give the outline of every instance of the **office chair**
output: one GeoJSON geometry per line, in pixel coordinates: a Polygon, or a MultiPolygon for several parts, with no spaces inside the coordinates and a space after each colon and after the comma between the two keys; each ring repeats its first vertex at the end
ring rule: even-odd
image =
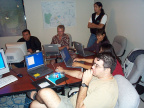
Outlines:
{"type": "Polygon", "coordinates": [[[72,45],[72,36],[68,33],[64,33],[67,34],[69,37],[69,46],[71,49],[72,45]]]}
{"type": "Polygon", "coordinates": [[[126,48],[127,44],[127,39],[123,36],[119,36],[119,35],[115,37],[112,44],[114,48],[115,52],[118,57],[122,57],[125,53],[126,48]]]}
{"type": "MultiPolygon", "coordinates": [[[[125,77],[134,85],[138,83],[139,83],[140,78],[144,72],[144,54],[141,54],[139,55],[135,58],[134,63],[131,70],[127,76],[125,77]]],[[[126,75],[126,72],[124,69],[125,73],[126,75]]]]}
{"type": "Polygon", "coordinates": [[[115,108],[138,108],[140,101],[139,95],[138,94],[136,90],[130,82],[124,77],[120,75],[115,75],[114,78],[116,79],[118,86],[119,93],[117,102],[115,108]]]}
{"type": "Polygon", "coordinates": [[[140,98],[144,103],[144,100],[141,95],[142,94],[144,93],[143,88],[144,90],[144,81],[142,81],[142,75],[144,78],[144,50],[136,50],[139,52],[130,53],[132,54],[128,56],[129,60],[131,57],[131,62],[128,61],[128,59],[125,60],[124,65],[124,73],[126,78],[132,83],[134,87],[136,87],[137,90],[140,95],[141,98],[140,98]]]}

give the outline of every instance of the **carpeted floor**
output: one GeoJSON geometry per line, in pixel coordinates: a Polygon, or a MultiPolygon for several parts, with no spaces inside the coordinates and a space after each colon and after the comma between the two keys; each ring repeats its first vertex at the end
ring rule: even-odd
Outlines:
{"type": "Polygon", "coordinates": [[[29,104],[31,103],[31,99],[27,98],[26,95],[26,94],[18,94],[20,95],[16,95],[6,96],[0,97],[0,108],[29,108],[29,104]]]}
{"type": "MultiPolygon", "coordinates": [[[[13,95],[0,97],[0,108],[29,108],[29,106],[32,101],[32,100],[27,97],[26,94],[22,93],[24,94],[13,95]]],[[[65,89],[65,93],[66,97],[67,95],[70,90],[69,86],[68,88],[67,86],[65,89]]],[[[61,92],[59,93],[57,94],[59,94],[63,93],[61,92]]]]}

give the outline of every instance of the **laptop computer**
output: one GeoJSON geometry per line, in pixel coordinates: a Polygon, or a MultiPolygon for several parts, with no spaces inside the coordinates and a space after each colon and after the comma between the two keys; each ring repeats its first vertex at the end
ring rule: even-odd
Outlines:
{"type": "Polygon", "coordinates": [[[28,55],[25,56],[25,60],[28,74],[36,79],[43,76],[53,72],[53,70],[44,65],[43,55],[42,52],[38,52],[36,53],[35,53],[28,55]]]}
{"type": "Polygon", "coordinates": [[[58,46],[57,44],[45,44],[47,45],[43,45],[44,51],[46,56],[57,55],[59,55],[59,51],[58,46]]]}
{"type": "Polygon", "coordinates": [[[95,53],[88,51],[84,50],[83,45],[81,43],[77,42],[73,42],[75,48],[78,54],[79,54],[84,57],[89,56],[95,55],[95,53]]]}
{"type": "MultiPolygon", "coordinates": [[[[60,53],[63,59],[66,66],[66,67],[77,68],[83,68],[81,67],[72,67],[73,61],[73,60],[70,55],[69,52],[66,47],[64,48],[60,51],[60,53]]],[[[79,61],[77,62],[84,63],[83,61],[79,61]]]]}

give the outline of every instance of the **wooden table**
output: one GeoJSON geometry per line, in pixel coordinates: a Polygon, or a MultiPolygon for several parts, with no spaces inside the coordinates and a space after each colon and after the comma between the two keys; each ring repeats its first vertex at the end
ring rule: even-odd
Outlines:
{"type": "MultiPolygon", "coordinates": [[[[35,79],[29,75],[28,76],[27,69],[25,68],[18,68],[14,69],[15,72],[12,71],[12,70],[8,73],[3,75],[3,77],[10,75],[12,75],[16,76],[18,79],[18,80],[12,83],[11,83],[8,85],[1,88],[0,89],[0,96],[6,95],[10,95],[13,94],[26,92],[32,90],[36,90],[36,87],[32,85],[32,80],[34,81],[38,80],[42,78],[44,78],[44,76],[40,78],[36,79],[35,79]],[[23,76],[22,78],[17,77],[17,75],[16,73],[20,73],[24,75],[23,76]]],[[[80,82],[81,80],[70,76],[68,75],[65,76],[69,78],[66,82],[67,83],[63,82],[57,85],[65,85],[66,83],[69,84],[80,82]]],[[[66,69],[76,70],[76,68],[66,68],[64,62],[60,63],[55,63],[53,68],[52,64],[46,65],[50,68],[54,70],[55,70],[54,67],[55,67],[60,66],[61,66],[66,69]]],[[[78,70],[80,70],[79,68],[78,70]]]]}

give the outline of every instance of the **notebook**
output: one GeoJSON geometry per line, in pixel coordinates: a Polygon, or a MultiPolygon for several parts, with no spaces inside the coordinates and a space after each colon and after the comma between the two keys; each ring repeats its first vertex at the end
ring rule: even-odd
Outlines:
{"type": "Polygon", "coordinates": [[[36,53],[35,53],[28,55],[25,56],[25,60],[28,74],[36,79],[43,76],[53,72],[53,70],[44,65],[43,55],[42,52],[38,52],[36,53]]]}
{"type": "Polygon", "coordinates": [[[75,48],[78,54],[79,54],[84,57],[89,56],[95,55],[95,53],[89,51],[85,51],[82,44],[78,42],[73,42],[75,48]]]}
{"type": "Polygon", "coordinates": [[[60,55],[59,54],[58,44],[45,44],[47,45],[43,45],[44,51],[46,56],[56,55],[60,55]]]}
{"type": "MultiPolygon", "coordinates": [[[[66,66],[66,67],[77,68],[82,68],[80,67],[72,67],[73,61],[73,60],[70,55],[66,47],[64,48],[60,51],[60,53],[63,59],[66,66]]],[[[85,62],[81,62],[79,63],[83,63],[85,62]]]]}

